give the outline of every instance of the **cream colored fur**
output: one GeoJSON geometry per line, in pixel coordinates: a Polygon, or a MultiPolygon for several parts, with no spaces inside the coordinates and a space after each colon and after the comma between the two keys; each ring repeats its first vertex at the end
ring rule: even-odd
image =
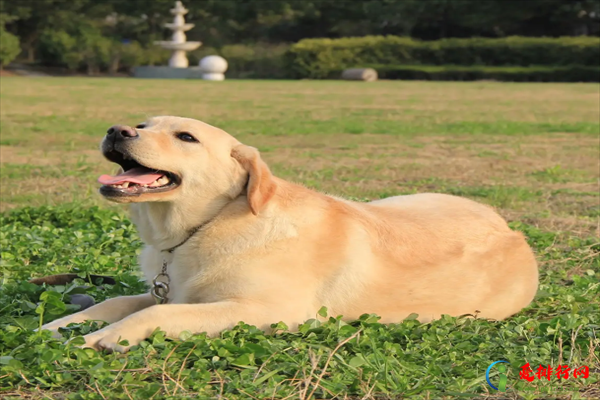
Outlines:
{"type": "Polygon", "coordinates": [[[420,321],[429,321],[443,315],[476,314],[483,318],[502,319],[518,312],[532,301],[538,286],[537,263],[522,234],[511,230],[503,219],[489,207],[464,198],[432,193],[393,197],[367,203],[357,203],[319,193],[273,176],[256,149],[243,145],[222,130],[195,120],[176,117],[155,117],[148,121],[131,147],[131,154],[141,164],[179,174],[182,185],[173,191],[114,201],[131,201],[131,216],[145,245],[139,263],[149,283],[159,271],[166,253],[160,251],[182,242],[190,229],[208,221],[188,242],[167,257],[171,286],[169,305],[156,305],[149,294],[116,298],[42,326],[53,331],[72,322],[101,319],[111,325],[85,336],[86,346],[126,352],[129,346],[118,345],[119,340],[127,339],[130,346],[138,344],[158,327],[174,338],[185,330],[216,335],[242,321],[268,330],[271,324],[283,320],[292,330],[308,318],[314,318],[320,307],[326,306],[330,314],[352,320],[364,313],[377,313],[385,323],[398,322],[412,313],[418,313],[420,321]],[[185,143],[174,136],[181,131],[191,132],[201,143],[185,143]]]}

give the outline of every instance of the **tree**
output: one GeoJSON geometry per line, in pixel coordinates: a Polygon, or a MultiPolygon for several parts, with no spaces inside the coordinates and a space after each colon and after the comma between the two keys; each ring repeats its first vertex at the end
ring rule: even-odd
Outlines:
{"type": "MultiPolygon", "coordinates": [[[[600,35],[600,0],[361,0],[351,1],[329,0],[184,0],[184,6],[190,10],[185,19],[196,26],[187,33],[188,40],[203,42],[203,48],[221,48],[231,45],[253,45],[259,42],[278,44],[295,42],[304,38],[325,37],[332,38],[352,36],[379,35],[411,36],[422,40],[433,40],[448,37],[498,37],[514,35],[537,36],[600,35]]],[[[29,61],[40,61],[45,64],[75,65],[77,56],[85,58],[76,64],[91,62],[99,65],[110,64],[113,71],[118,70],[125,59],[136,60],[141,47],[146,62],[162,62],[163,54],[159,48],[153,45],[153,41],[167,39],[171,32],[163,26],[173,18],[169,11],[174,5],[174,0],[0,0],[0,15],[4,16],[7,31],[19,37],[22,48],[29,61]],[[67,48],[71,40],[66,37],[74,37],[81,47],[58,63],[57,48],[67,48]],[[81,42],[93,47],[93,57],[81,42]],[[123,42],[140,44],[132,47],[122,46],[123,42]],[[50,52],[47,47],[49,42],[56,41],[50,52]],[[90,28],[79,29],[84,25],[90,28]]]]}
{"type": "Polygon", "coordinates": [[[36,52],[41,34],[49,29],[59,29],[75,23],[83,17],[87,20],[103,18],[111,12],[113,2],[107,1],[85,0],[20,0],[18,1],[0,1],[0,12],[12,17],[12,21],[8,25],[9,30],[20,38],[23,48],[27,55],[28,61],[33,62],[36,58],[36,52]]]}
{"type": "Polygon", "coordinates": [[[15,59],[21,51],[18,37],[6,31],[3,23],[0,23],[0,69],[1,69],[15,59]]]}

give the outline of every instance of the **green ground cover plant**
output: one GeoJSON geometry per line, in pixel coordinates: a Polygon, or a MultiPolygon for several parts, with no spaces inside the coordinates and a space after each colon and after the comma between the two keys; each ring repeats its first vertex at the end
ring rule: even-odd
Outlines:
{"type": "Polygon", "coordinates": [[[598,84],[505,84],[499,83],[379,82],[372,84],[341,82],[240,82],[152,81],[117,79],[3,79],[0,91],[0,196],[2,211],[0,218],[0,397],[8,399],[173,399],[177,398],[276,399],[395,399],[406,398],[571,399],[600,397],[600,263],[598,169],[599,143],[598,84]],[[347,323],[323,309],[293,334],[275,320],[270,333],[242,324],[214,339],[185,331],[178,340],[166,339],[160,331],[127,354],[108,354],[77,348],[77,336],[97,327],[91,323],[73,326],[64,332],[64,340],[51,339],[47,332],[32,331],[44,322],[76,310],[68,301],[73,294],[85,292],[98,302],[107,298],[146,291],[135,263],[142,244],[123,207],[107,204],[96,192],[96,177],[115,168],[101,158],[97,147],[108,126],[117,123],[138,123],[150,115],[186,115],[223,127],[242,141],[258,147],[276,175],[317,189],[362,201],[393,195],[430,191],[461,195],[492,205],[528,238],[540,262],[540,289],[532,305],[504,322],[458,317],[421,324],[413,318],[382,326],[372,314],[347,323]],[[519,380],[519,367],[529,362],[535,371],[539,365],[589,366],[589,378],[519,380]],[[485,369],[496,360],[508,360],[507,392],[498,393],[485,382],[485,369]],[[81,278],[64,286],[44,287],[28,283],[29,278],[75,271],[81,278]],[[116,277],[115,285],[89,283],[90,273],[116,277]]]}

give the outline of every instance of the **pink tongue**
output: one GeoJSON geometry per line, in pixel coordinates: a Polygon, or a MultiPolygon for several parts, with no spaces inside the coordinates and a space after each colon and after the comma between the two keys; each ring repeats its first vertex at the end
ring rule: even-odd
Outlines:
{"type": "Polygon", "coordinates": [[[105,185],[121,184],[125,182],[128,182],[140,184],[149,184],[155,181],[165,174],[159,173],[155,173],[149,172],[149,170],[145,168],[134,168],[116,176],[103,175],[98,178],[98,182],[105,185]]]}

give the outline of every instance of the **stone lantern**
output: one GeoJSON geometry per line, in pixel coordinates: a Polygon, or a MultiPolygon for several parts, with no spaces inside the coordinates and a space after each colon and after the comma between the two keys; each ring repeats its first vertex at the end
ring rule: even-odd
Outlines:
{"type": "Polygon", "coordinates": [[[212,56],[207,56],[201,59],[199,63],[200,70],[202,71],[202,79],[206,80],[221,81],[225,79],[225,75],[224,74],[228,67],[228,63],[223,57],[216,55],[210,55],[212,56]]]}
{"type": "Polygon", "coordinates": [[[175,16],[173,22],[165,24],[165,27],[173,31],[172,40],[170,41],[157,41],[154,43],[166,49],[172,50],[172,55],[169,61],[169,67],[174,68],[187,68],[189,64],[186,54],[187,51],[192,51],[198,48],[201,44],[201,42],[186,41],[186,36],[184,32],[189,30],[194,27],[195,24],[185,23],[184,16],[189,11],[182,5],[181,1],[175,1],[175,7],[169,11],[175,16]]]}

